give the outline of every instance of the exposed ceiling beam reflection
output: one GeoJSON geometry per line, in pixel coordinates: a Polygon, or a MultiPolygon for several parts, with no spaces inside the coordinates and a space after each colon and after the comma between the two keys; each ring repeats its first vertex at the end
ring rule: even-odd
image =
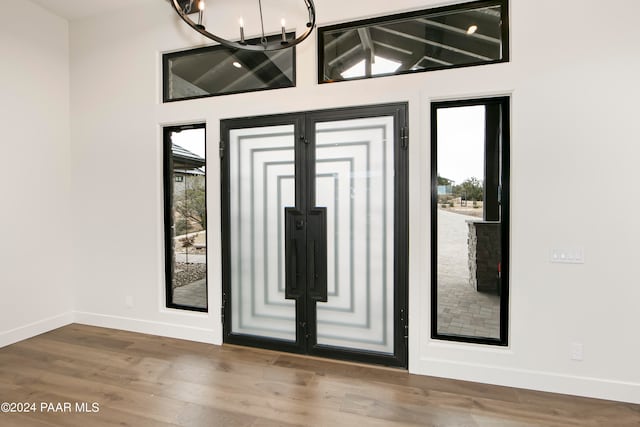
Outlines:
{"type": "Polygon", "coordinates": [[[413,52],[396,46],[385,43],[380,42],[378,41],[374,41],[373,44],[382,47],[399,52],[406,55],[413,55],[413,52]]]}
{"type": "Polygon", "coordinates": [[[374,45],[372,41],[370,32],[368,28],[359,28],[357,29],[364,51],[369,53],[370,57],[369,59],[371,63],[375,63],[375,54],[374,45]]]}
{"type": "Polygon", "coordinates": [[[204,83],[212,77],[216,75],[221,69],[225,69],[229,67],[236,60],[234,56],[228,56],[223,60],[213,67],[209,69],[196,79],[193,80],[193,84],[200,87],[200,85],[204,83]]]}
{"type": "Polygon", "coordinates": [[[351,36],[355,31],[356,30],[352,29],[345,32],[339,36],[325,44],[324,48],[325,50],[326,51],[333,47],[336,44],[343,41],[351,36]]]}
{"type": "Polygon", "coordinates": [[[472,34],[468,34],[467,30],[465,30],[452,26],[435,21],[430,20],[423,18],[416,20],[429,26],[443,29],[460,34],[463,34],[472,38],[473,38],[489,42],[494,44],[501,45],[501,40],[496,38],[480,34],[476,32],[472,34]]]}
{"type": "MultiPolygon", "coordinates": [[[[281,75],[277,75],[267,82],[267,87],[271,87],[275,85],[278,80],[283,76],[281,75]]],[[[292,67],[288,67],[287,69],[283,70],[282,74],[285,75],[293,75],[293,71],[292,67]]]]}
{"type": "Polygon", "coordinates": [[[357,45],[352,48],[339,55],[332,60],[327,63],[331,67],[342,60],[343,58],[347,57],[356,52],[360,50],[361,50],[361,45],[357,45]]]}
{"type": "Polygon", "coordinates": [[[381,26],[377,28],[377,30],[416,41],[421,43],[438,47],[457,53],[486,61],[491,61],[494,59],[458,48],[433,41],[395,30],[387,28],[381,26]]]}
{"type": "MultiPolygon", "coordinates": [[[[281,56],[285,54],[289,54],[288,50],[278,50],[280,51],[275,51],[264,61],[257,66],[252,68],[242,76],[237,79],[221,89],[219,92],[223,92],[230,91],[234,87],[243,81],[247,79],[256,75],[259,70],[272,63],[275,65],[275,60],[281,56]]],[[[262,86],[266,88],[266,84],[262,86]]]]}
{"type": "Polygon", "coordinates": [[[492,16],[492,17],[501,18],[501,12],[497,7],[493,6],[491,7],[484,8],[482,9],[478,9],[473,12],[475,12],[480,14],[484,14],[492,16]]]}
{"type": "Polygon", "coordinates": [[[455,65],[454,64],[437,58],[425,55],[413,65],[410,69],[413,69],[419,66],[419,64],[424,60],[428,60],[442,65],[449,66],[455,65]]]}

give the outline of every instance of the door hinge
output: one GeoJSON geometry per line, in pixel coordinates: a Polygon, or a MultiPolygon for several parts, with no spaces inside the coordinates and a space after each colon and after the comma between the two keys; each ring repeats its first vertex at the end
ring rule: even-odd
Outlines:
{"type": "Polygon", "coordinates": [[[405,126],[401,128],[401,147],[404,151],[408,149],[409,138],[408,133],[409,135],[409,131],[407,126],[405,126]]]}
{"type": "Polygon", "coordinates": [[[400,312],[400,318],[401,326],[403,329],[404,340],[408,340],[409,335],[408,322],[408,317],[405,309],[401,309],[400,312]]]}
{"type": "Polygon", "coordinates": [[[221,308],[221,322],[224,327],[225,319],[225,312],[226,300],[225,295],[223,292],[223,296],[221,308]]]}
{"type": "Polygon", "coordinates": [[[225,146],[225,144],[223,140],[220,140],[219,145],[219,155],[221,159],[224,158],[225,146]]]}

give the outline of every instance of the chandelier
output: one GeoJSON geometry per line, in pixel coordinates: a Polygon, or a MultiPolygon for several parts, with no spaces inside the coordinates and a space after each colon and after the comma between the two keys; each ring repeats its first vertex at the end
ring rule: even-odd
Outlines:
{"type": "Polygon", "coordinates": [[[192,28],[204,36],[221,44],[230,48],[235,49],[253,51],[272,51],[290,48],[298,44],[307,38],[313,30],[316,18],[313,0],[302,0],[308,12],[308,18],[305,31],[296,38],[288,37],[285,28],[285,22],[284,17],[281,21],[281,37],[277,40],[269,40],[265,34],[265,28],[263,16],[262,0],[258,0],[258,9],[260,22],[261,34],[258,43],[253,44],[246,41],[244,34],[244,22],[242,17],[239,18],[239,37],[238,41],[232,41],[218,35],[206,28],[204,24],[204,19],[206,7],[205,0],[170,0],[173,7],[180,17],[192,28]],[[190,17],[197,15],[197,22],[190,17]]]}

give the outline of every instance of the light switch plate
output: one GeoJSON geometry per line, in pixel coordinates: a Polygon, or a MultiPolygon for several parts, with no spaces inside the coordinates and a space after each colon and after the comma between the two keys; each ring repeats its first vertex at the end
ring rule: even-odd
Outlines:
{"type": "Polygon", "coordinates": [[[584,249],[580,247],[565,247],[563,248],[555,248],[551,250],[550,255],[550,262],[555,263],[583,264],[584,264],[584,249]]]}

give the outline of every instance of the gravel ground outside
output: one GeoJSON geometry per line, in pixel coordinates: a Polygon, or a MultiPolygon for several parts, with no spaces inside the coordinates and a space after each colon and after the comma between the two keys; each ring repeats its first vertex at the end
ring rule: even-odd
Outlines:
{"type": "Polygon", "coordinates": [[[197,264],[176,263],[175,265],[173,287],[174,289],[197,281],[206,278],[206,264],[197,264]]]}

